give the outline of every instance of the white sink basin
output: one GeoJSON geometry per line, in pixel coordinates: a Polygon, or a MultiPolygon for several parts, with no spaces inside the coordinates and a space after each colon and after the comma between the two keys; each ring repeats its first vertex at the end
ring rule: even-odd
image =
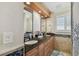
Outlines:
{"type": "Polygon", "coordinates": [[[43,36],[38,36],[38,38],[43,38],[43,36]]]}
{"type": "Polygon", "coordinates": [[[27,45],[32,45],[38,43],[38,41],[36,40],[31,40],[24,43],[27,45]]]}

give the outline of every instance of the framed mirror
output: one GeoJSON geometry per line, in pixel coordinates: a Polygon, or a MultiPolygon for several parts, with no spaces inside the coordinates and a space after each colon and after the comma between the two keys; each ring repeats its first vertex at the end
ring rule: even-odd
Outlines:
{"type": "Polygon", "coordinates": [[[32,13],[28,11],[24,10],[24,33],[27,32],[32,32],[32,13]]]}
{"type": "Polygon", "coordinates": [[[33,31],[33,15],[32,11],[28,10],[29,9],[24,9],[24,38],[31,39],[32,39],[33,31]]]}

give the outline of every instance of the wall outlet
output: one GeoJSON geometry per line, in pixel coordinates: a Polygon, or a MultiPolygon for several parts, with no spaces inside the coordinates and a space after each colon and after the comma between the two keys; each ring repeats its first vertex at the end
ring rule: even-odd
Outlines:
{"type": "Polygon", "coordinates": [[[3,32],[3,44],[8,44],[13,42],[13,32],[3,32]]]}

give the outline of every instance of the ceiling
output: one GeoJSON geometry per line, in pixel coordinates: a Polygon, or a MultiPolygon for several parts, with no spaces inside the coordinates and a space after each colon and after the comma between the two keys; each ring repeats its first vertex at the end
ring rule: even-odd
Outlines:
{"type": "Polygon", "coordinates": [[[58,13],[63,11],[70,10],[71,5],[70,2],[43,2],[43,3],[51,12],[58,13]]]}

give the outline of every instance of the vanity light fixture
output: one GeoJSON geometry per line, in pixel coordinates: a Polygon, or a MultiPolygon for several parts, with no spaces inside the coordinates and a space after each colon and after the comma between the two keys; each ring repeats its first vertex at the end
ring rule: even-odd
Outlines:
{"type": "Polygon", "coordinates": [[[26,2],[26,4],[30,5],[30,2],[26,2]]]}
{"type": "Polygon", "coordinates": [[[40,13],[41,13],[41,11],[37,11],[40,13]]]}

